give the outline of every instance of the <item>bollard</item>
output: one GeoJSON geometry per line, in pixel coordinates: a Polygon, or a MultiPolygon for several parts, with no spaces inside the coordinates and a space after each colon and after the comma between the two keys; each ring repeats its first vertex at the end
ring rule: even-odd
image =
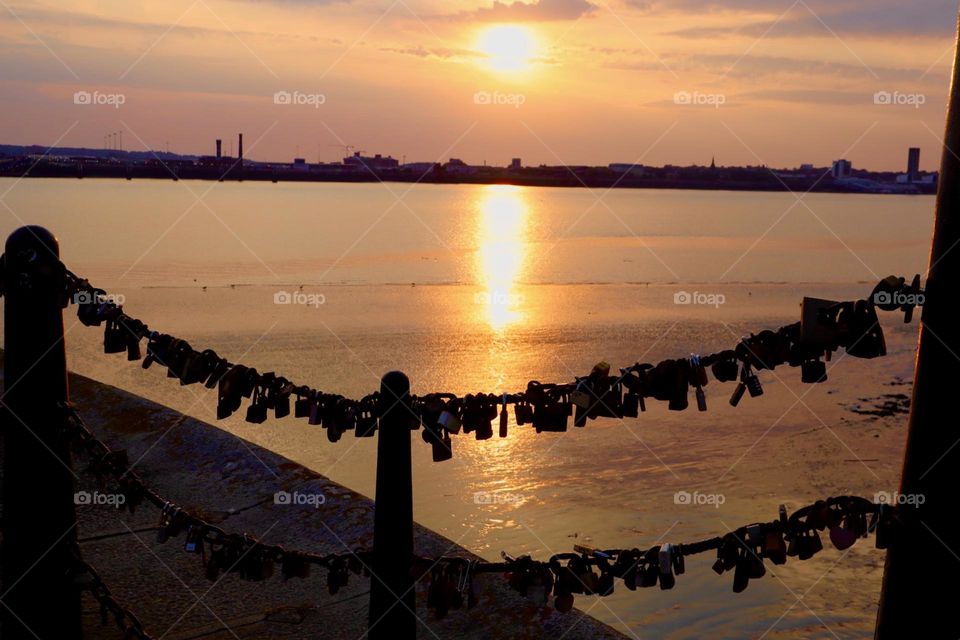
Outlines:
{"type": "Polygon", "coordinates": [[[956,500],[957,470],[960,465],[960,432],[956,418],[956,372],[960,366],[960,325],[957,320],[957,284],[960,280],[960,251],[954,248],[960,240],[960,161],[956,154],[960,149],[960,58],[955,59],[939,181],[935,223],[920,331],[910,418],[900,486],[900,496],[923,496],[923,503],[900,535],[894,537],[888,550],[875,635],[878,640],[918,637],[957,638],[960,634],[960,621],[954,608],[960,599],[960,585],[949,577],[960,568],[960,531],[956,526],[956,500]]]}
{"type": "Polygon", "coordinates": [[[33,226],[16,229],[6,241],[3,274],[3,289],[5,298],[3,428],[5,443],[3,463],[3,512],[2,582],[0,620],[5,640],[64,638],[81,638],[81,595],[68,576],[72,545],[76,544],[76,517],[74,503],[74,479],[68,446],[62,435],[63,417],[57,405],[68,399],[62,308],[65,301],[65,272],[59,260],[59,246],[55,237],[43,227],[33,226]]]}
{"type": "Polygon", "coordinates": [[[413,505],[409,379],[401,372],[395,371],[383,375],[380,396],[380,424],[378,441],[373,553],[370,597],[368,637],[372,640],[414,640],[417,631],[415,582],[410,572],[413,556],[413,505]]]}

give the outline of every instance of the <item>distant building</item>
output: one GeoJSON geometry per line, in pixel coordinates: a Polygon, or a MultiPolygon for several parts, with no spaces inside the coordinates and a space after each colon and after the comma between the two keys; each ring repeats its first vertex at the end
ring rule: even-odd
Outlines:
{"type": "Polygon", "coordinates": [[[452,158],[444,165],[444,169],[447,173],[464,175],[476,173],[479,168],[470,166],[461,159],[457,158],[452,158]]]}
{"type": "Polygon", "coordinates": [[[522,167],[521,158],[513,158],[509,167],[512,170],[520,170],[522,167]]]}
{"type": "Polygon", "coordinates": [[[920,156],[921,148],[910,148],[908,154],[908,162],[907,175],[910,182],[917,181],[920,177],[920,156]]]}
{"type": "Polygon", "coordinates": [[[292,169],[298,171],[308,171],[308,166],[304,158],[295,158],[292,165],[292,169]]]}
{"type": "Polygon", "coordinates": [[[814,170],[814,165],[812,164],[801,164],[800,169],[801,172],[806,173],[812,173],[814,170]]]}
{"type": "Polygon", "coordinates": [[[839,179],[850,178],[852,171],[852,164],[849,160],[841,159],[833,162],[832,167],[832,177],[835,179],[839,179]]]}
{"type": "Polygon", "coordinates": [[[361,156],[360,152],[355,152],[354,154],[343,159],[343,164],[347,165],[354,168],[383,169],[399,168],[399,161],[390,156],[383,157],[380,153],[372,157],[367,157],[361,156]]]}
{"type": "Polygon", "coordinates": [[[432,172],[436,167],[438,163],[428,162],[416,162],[412,163],[402,164],[401,169],[414,172],[421,174],[426,174],[432,172]]]}
{"type": "Polygon", "coordinates": [[[642,165],[625,163],[613,163],[608,165],[608,169],[617,173],[626,173],[633,176],[641,177],[646,175],[646,169],[642,165]]]}

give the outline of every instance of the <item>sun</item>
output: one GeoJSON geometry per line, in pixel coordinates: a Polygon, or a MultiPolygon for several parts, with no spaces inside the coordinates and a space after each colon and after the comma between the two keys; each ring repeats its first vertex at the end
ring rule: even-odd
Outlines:
{"type": "Polygon", "coordinates": [[[508,72],[513,71],[522,71],[529,68],[536,52],[536,41],[530,30],[522,26],[509,24],[501,24],[488,27],[480,33],[476,47],[485,55],[484,64],[492,70],[508,72]]]}

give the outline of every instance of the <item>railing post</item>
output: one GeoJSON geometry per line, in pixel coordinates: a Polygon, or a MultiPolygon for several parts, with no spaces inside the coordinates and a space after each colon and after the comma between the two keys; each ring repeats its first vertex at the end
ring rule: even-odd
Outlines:
{"type": "Polygon", "coordinates": [[[372,640],[413,640],[416,636],[416,608],[414,580],[410,572],[413,555],[413,504],[409,380],[402,372],[395,371],[383,375],[380,396],[380,424],[378,442],[373,552],[368,637],[372,640]]]}
{"type": "Polygon", "coordinates": [[[5,304],[3,425],[4,445],[3,493],[2,602],[2,637],[8,640],[32,639],[81,638],[81,595],[68,576],[72,546],[76,541],[76,517],[74,503],[74,479],[68,447],[61,431],[63,418],[57,404],[68,399],[63,319],[62,313],[65,291],[65,272],[59,260],[59,245],[52,233],[41,227],[33,226],[16,229],[6,241],[3,274],[5,304]]]}
{"type": "Polygon", "coordinates": [[[960,451],[956,398],[960,360],[960,318],[957,297],[960,278],[960,193],[960,99],[960,58],[955,58],[938,189],[935,224],[921,325],[910,418],[900,486],[901,496],[922,495],[925,500],[904,532],[892,540],[887,556],[875,636],[879,640],[923,636],[953,638],[960,636],[960,620],[955,609],[960,597],[960,584],[952,578],[960,568],[960,530],[957,526],[956,496],[960,451]]]}

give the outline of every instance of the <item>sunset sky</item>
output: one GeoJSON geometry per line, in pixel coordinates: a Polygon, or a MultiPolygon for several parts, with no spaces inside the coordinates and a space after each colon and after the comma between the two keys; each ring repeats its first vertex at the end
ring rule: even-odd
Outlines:
{"type": "Polygon", "coordinates": [[[183,153],[213,154],[215,138],[224,138],[225,154],[239,131],[245,134],[246,156],[264,160],[335,160],[345,155],[339,144],[412,161],[436,161],[458,156],[470,163],[506,164],[520,156],[525,164],[708,164],[715,155],[719,164],[789,167],[847,157],[858,167],[904,170],[908,145],[923,147],[923,169],[937,168],[955,26],[957,0],[529,0],[525,2],[410,0],[71,0],[42,1],[0,0],[1,87],[3,102],[0,143],[103,147],[105,133],[123,131],[124,149],[166,148],[183,153]],[[123,96],[123,104],[74,104],[76,91],[123,96]],[[302,104],[275,104],[277,91],[286,91],[302,104]],[[876,104],[876,92],[886,92],[893,104],[876,104]]]}

